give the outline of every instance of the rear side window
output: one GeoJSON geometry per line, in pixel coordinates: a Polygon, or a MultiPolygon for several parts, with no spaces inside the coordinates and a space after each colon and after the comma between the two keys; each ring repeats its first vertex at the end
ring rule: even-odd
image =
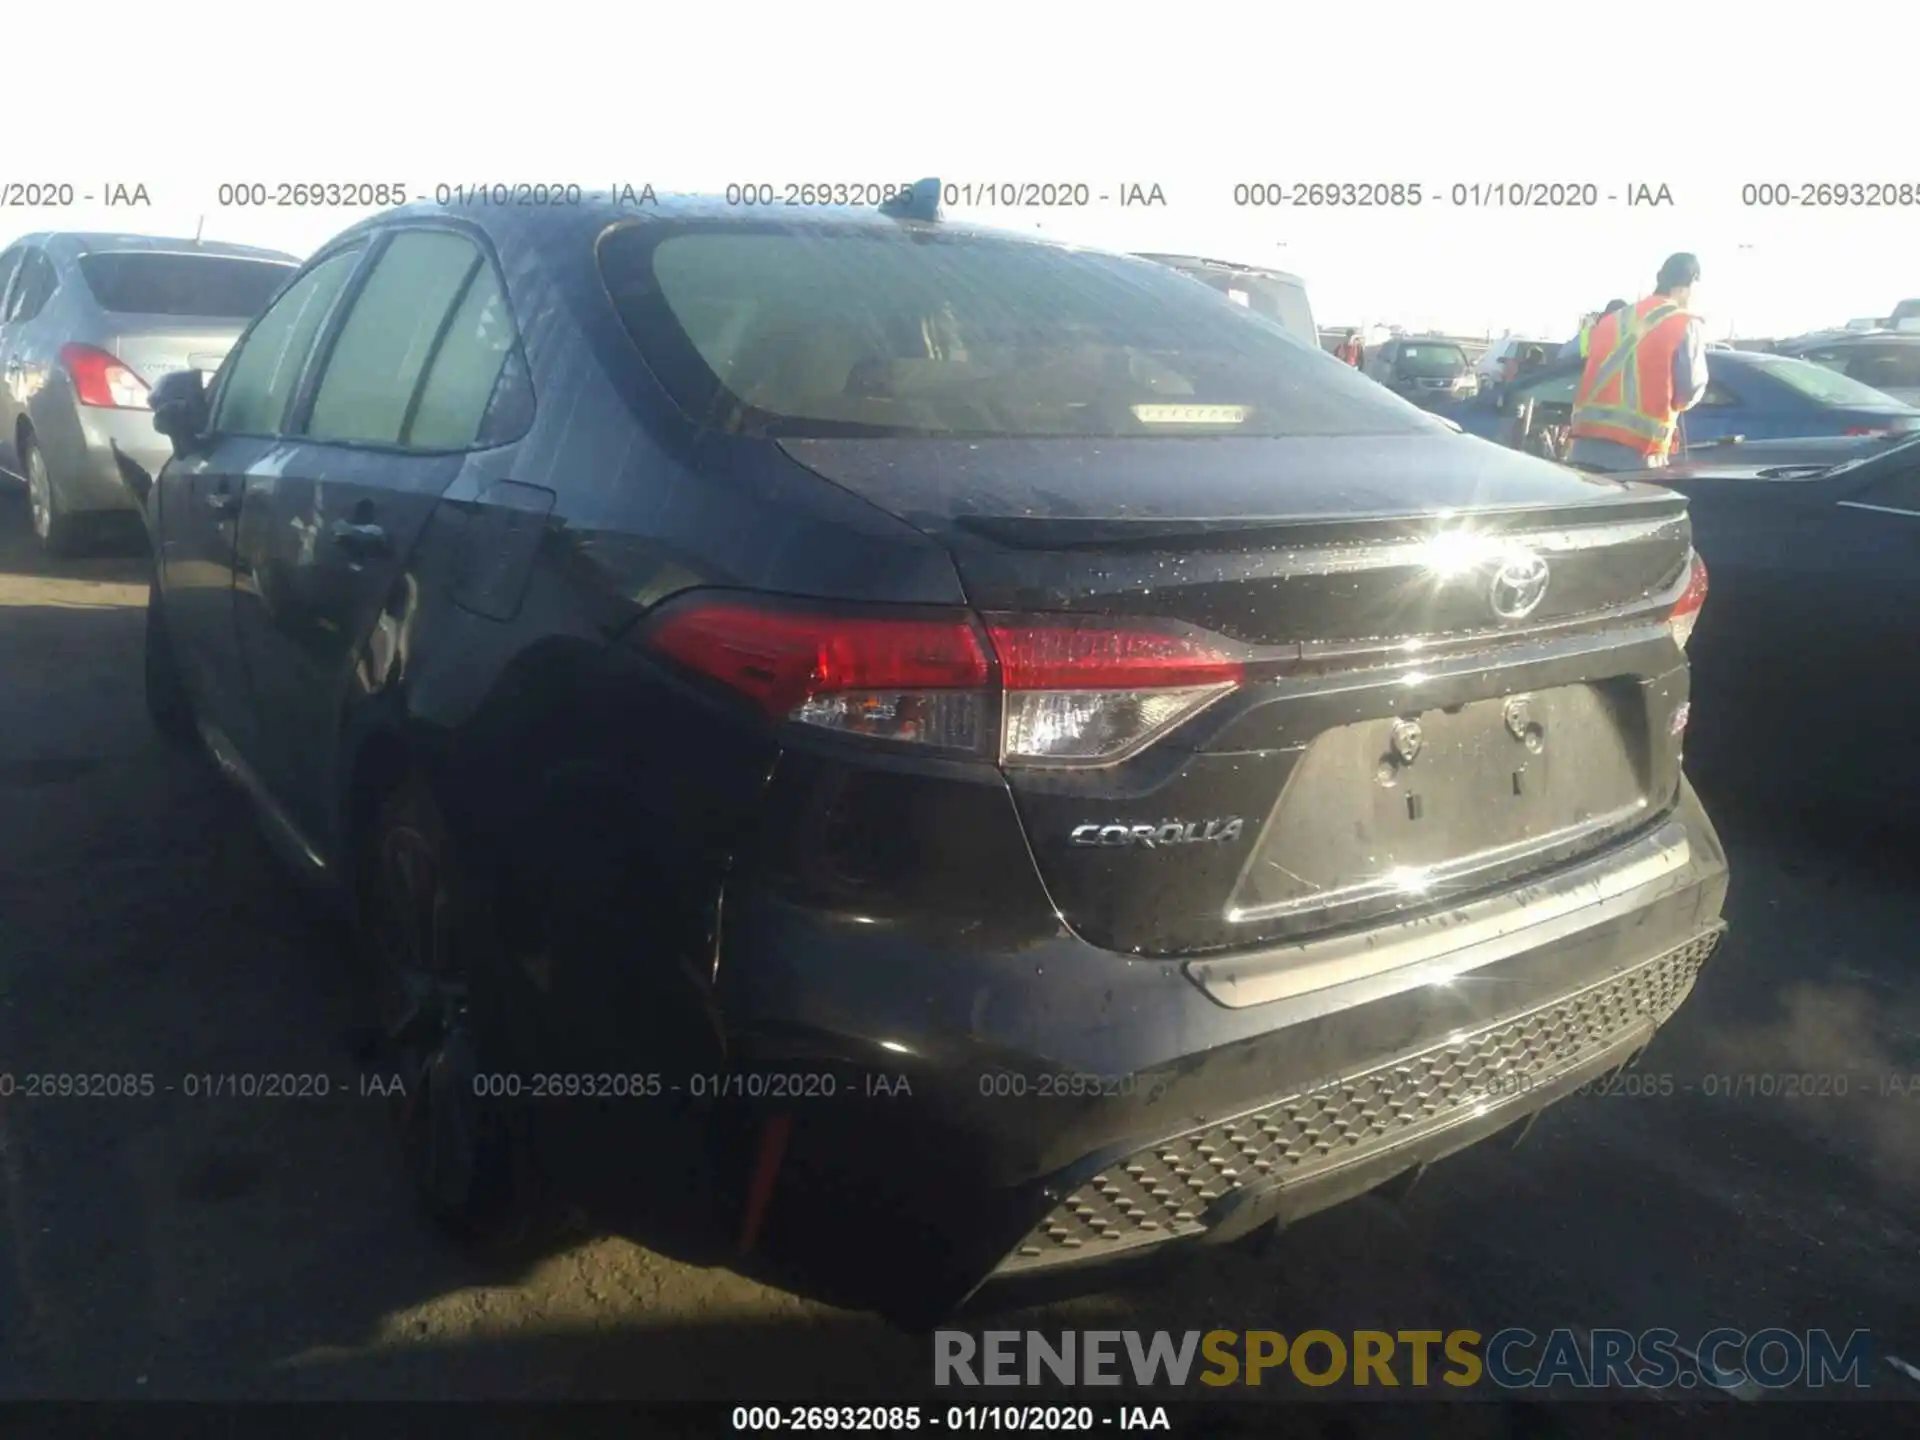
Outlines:
{"type": "Polygon", "coordinates": [[[7,307],[7,294],[10,283],[17,272],[25,253],[24,247],[16,246],[0,254],[0,320],[4,320],[7,307]]]}
{"type": "Polygon", "coordinates": [[[318,331],[361,254],[356,248],[326,257],[298,278],[258,320],[222,368],[214,429],[223,434],[277,435],[287,405],[318,331]]]}
{"type": "Polygon", "coordinates": [[[658,377],[691,419],[738,432],[773,435],[1066,436],[1089,437],[1219,433],[1271,436],[1398,433],[1432,428],[1436,423],[1253,311],[1156,263],[958,231],[829,225],[627,225],[602,238],[599,255],[603,278],[623,322],[658,377]]]}
{"type": "Polygon", "coordinates": [[[1800,395],[1822,406],[1876,408],[1890,404],[1887,396],[1847,376],[1805,360],[1790,358],[1773,358],[1763,363],[1760,373],[1785,384],[1800,395]]]}
{"type": "MultiPolygon", "coordinates": [[[[478,439],[497,440],[507,435],[482,435],[482,428],[506,366],[517,362],[517,335],[506,295],[492,266],[484,263],[477,269],[427,370],[403,443],[416,447],[455,449],[470,446],[478,439]]],[[[504,421],[508,433],[520,428],[514,420],[504,421]]]]}
{"type": "Polygon", "coordinates": [[[400,443],[415,395],[449,318],[484,259],[477,248],[464,237],[444,231],[401,231],[381,254],[339,332],[315,395],[305,433],[315,440],[396,445],[400,443]]]}
{"type": "Polygon", "coordinates": [[[28,247],[23,256],[13,285],[5,321],[23,323],[37,317],[58,286],[57,274],[51,262],[42,251],[28,247]]]}
{"type": "Polygon", "coordinates": [[[90,253],[77,262],[86,285],[101,309],[115,313],[234,319],[250,319],[259,313],[297,268],[291,264],[240,257],[150,252],[90,253]]]}

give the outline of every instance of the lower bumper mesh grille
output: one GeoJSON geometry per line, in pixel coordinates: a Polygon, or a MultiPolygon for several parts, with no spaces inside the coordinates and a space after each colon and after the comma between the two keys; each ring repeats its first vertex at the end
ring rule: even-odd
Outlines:
{"type": "Polygon", "coordinates": [[[1314,1091],[1290,1096],[1228,1121],[1188,1133],[1144,1150],[1087,1181],[1053,1209],[998,1269],[1002,1274],[1060,1264],[1209,1230],[1219,1203],[1248,1185],[1292,1184],[1445,1126],[1467,1107],[1486,1102],[1524,1114],[1527,1092],[1610,1050],[1637,1029],[1664,1022],[1682,1003],[1723,934],[1718,928],[1635,967],[1549,1004],[1314,1091]]]}

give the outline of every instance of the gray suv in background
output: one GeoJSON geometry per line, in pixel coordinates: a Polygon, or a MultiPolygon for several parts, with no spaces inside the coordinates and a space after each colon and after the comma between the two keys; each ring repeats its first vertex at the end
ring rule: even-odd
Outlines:
{"type": "Polygon", "coordinates": [[[147,392],[162,375],[190,368],[213,375],[243,329],[293,273],[298,263],[292,255],[251,247],[132,235],[45,233],[25,236],[0,253],[0,464],[27,483],[35,538],[49,553],[67,553],[102,522],[139,509],[153,477],[170,454],[166,441],[153,432],[147,392]]]}
{"type": "Polygon", "coordinates": [[[1266,268],[1188,255],[1141,252],[1141,256],[1198,279],[1235,302],[1279,324],[1310,345],[1319,348],[1320,340],[1303,281],[1298,276],[1266,268]]]}

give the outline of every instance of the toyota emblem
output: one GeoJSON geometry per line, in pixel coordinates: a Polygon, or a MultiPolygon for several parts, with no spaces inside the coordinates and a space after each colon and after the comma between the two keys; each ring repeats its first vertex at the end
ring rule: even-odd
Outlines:
{"type": "Polygon", "coordinates": [[[1519,620],[1532,613],[1545,597],[1549,581],[1549,567],[1542,557],[1530,551],[1520,551],[1507,555],[1493,577],[1488,598],[1494,614],[1504,620],[1519,620]]]}

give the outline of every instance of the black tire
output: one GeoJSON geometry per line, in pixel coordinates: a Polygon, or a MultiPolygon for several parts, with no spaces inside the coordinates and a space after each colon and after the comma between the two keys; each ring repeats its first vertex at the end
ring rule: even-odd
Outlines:
{"type": "Polygon", "coordinates": [[[36,542],[43,554],[58,559],[76,554],[81,536],[77,518],[64,510],[60,504],[59,487],[47,466],[43,452],[33,438],[27,437],[20,444],[22,467],[28,483],[30,518],[36,542]]]}
{"type": "Polygon", "coordinates": [[[166,620],[157,578],[151,581],[146,621],[144,672],[145,700],[151,722],[160,736],[170,744],[183,747],[191,746],[196,739],[197,726],[190,698],[180,675],[166,620]]]}
{"type": "Polygon", "coordinates": [[[438,1226],[464,1244],[491,1245],[523,1237],[534,1205],[530,1146],[523,1110],[510,1096],[489,1094],[496,1078],[518,1075],[502,997],[502,969],[497,932],[483,898],[466,881],[446,819],[418,775],[409,777],[380,803],[356,847],[360,943],[378,999],[380,1028],[386,1054],[396,1066],[404,1094],[396,1096],[404,1155],[421,1205],[438,1226]]]}

